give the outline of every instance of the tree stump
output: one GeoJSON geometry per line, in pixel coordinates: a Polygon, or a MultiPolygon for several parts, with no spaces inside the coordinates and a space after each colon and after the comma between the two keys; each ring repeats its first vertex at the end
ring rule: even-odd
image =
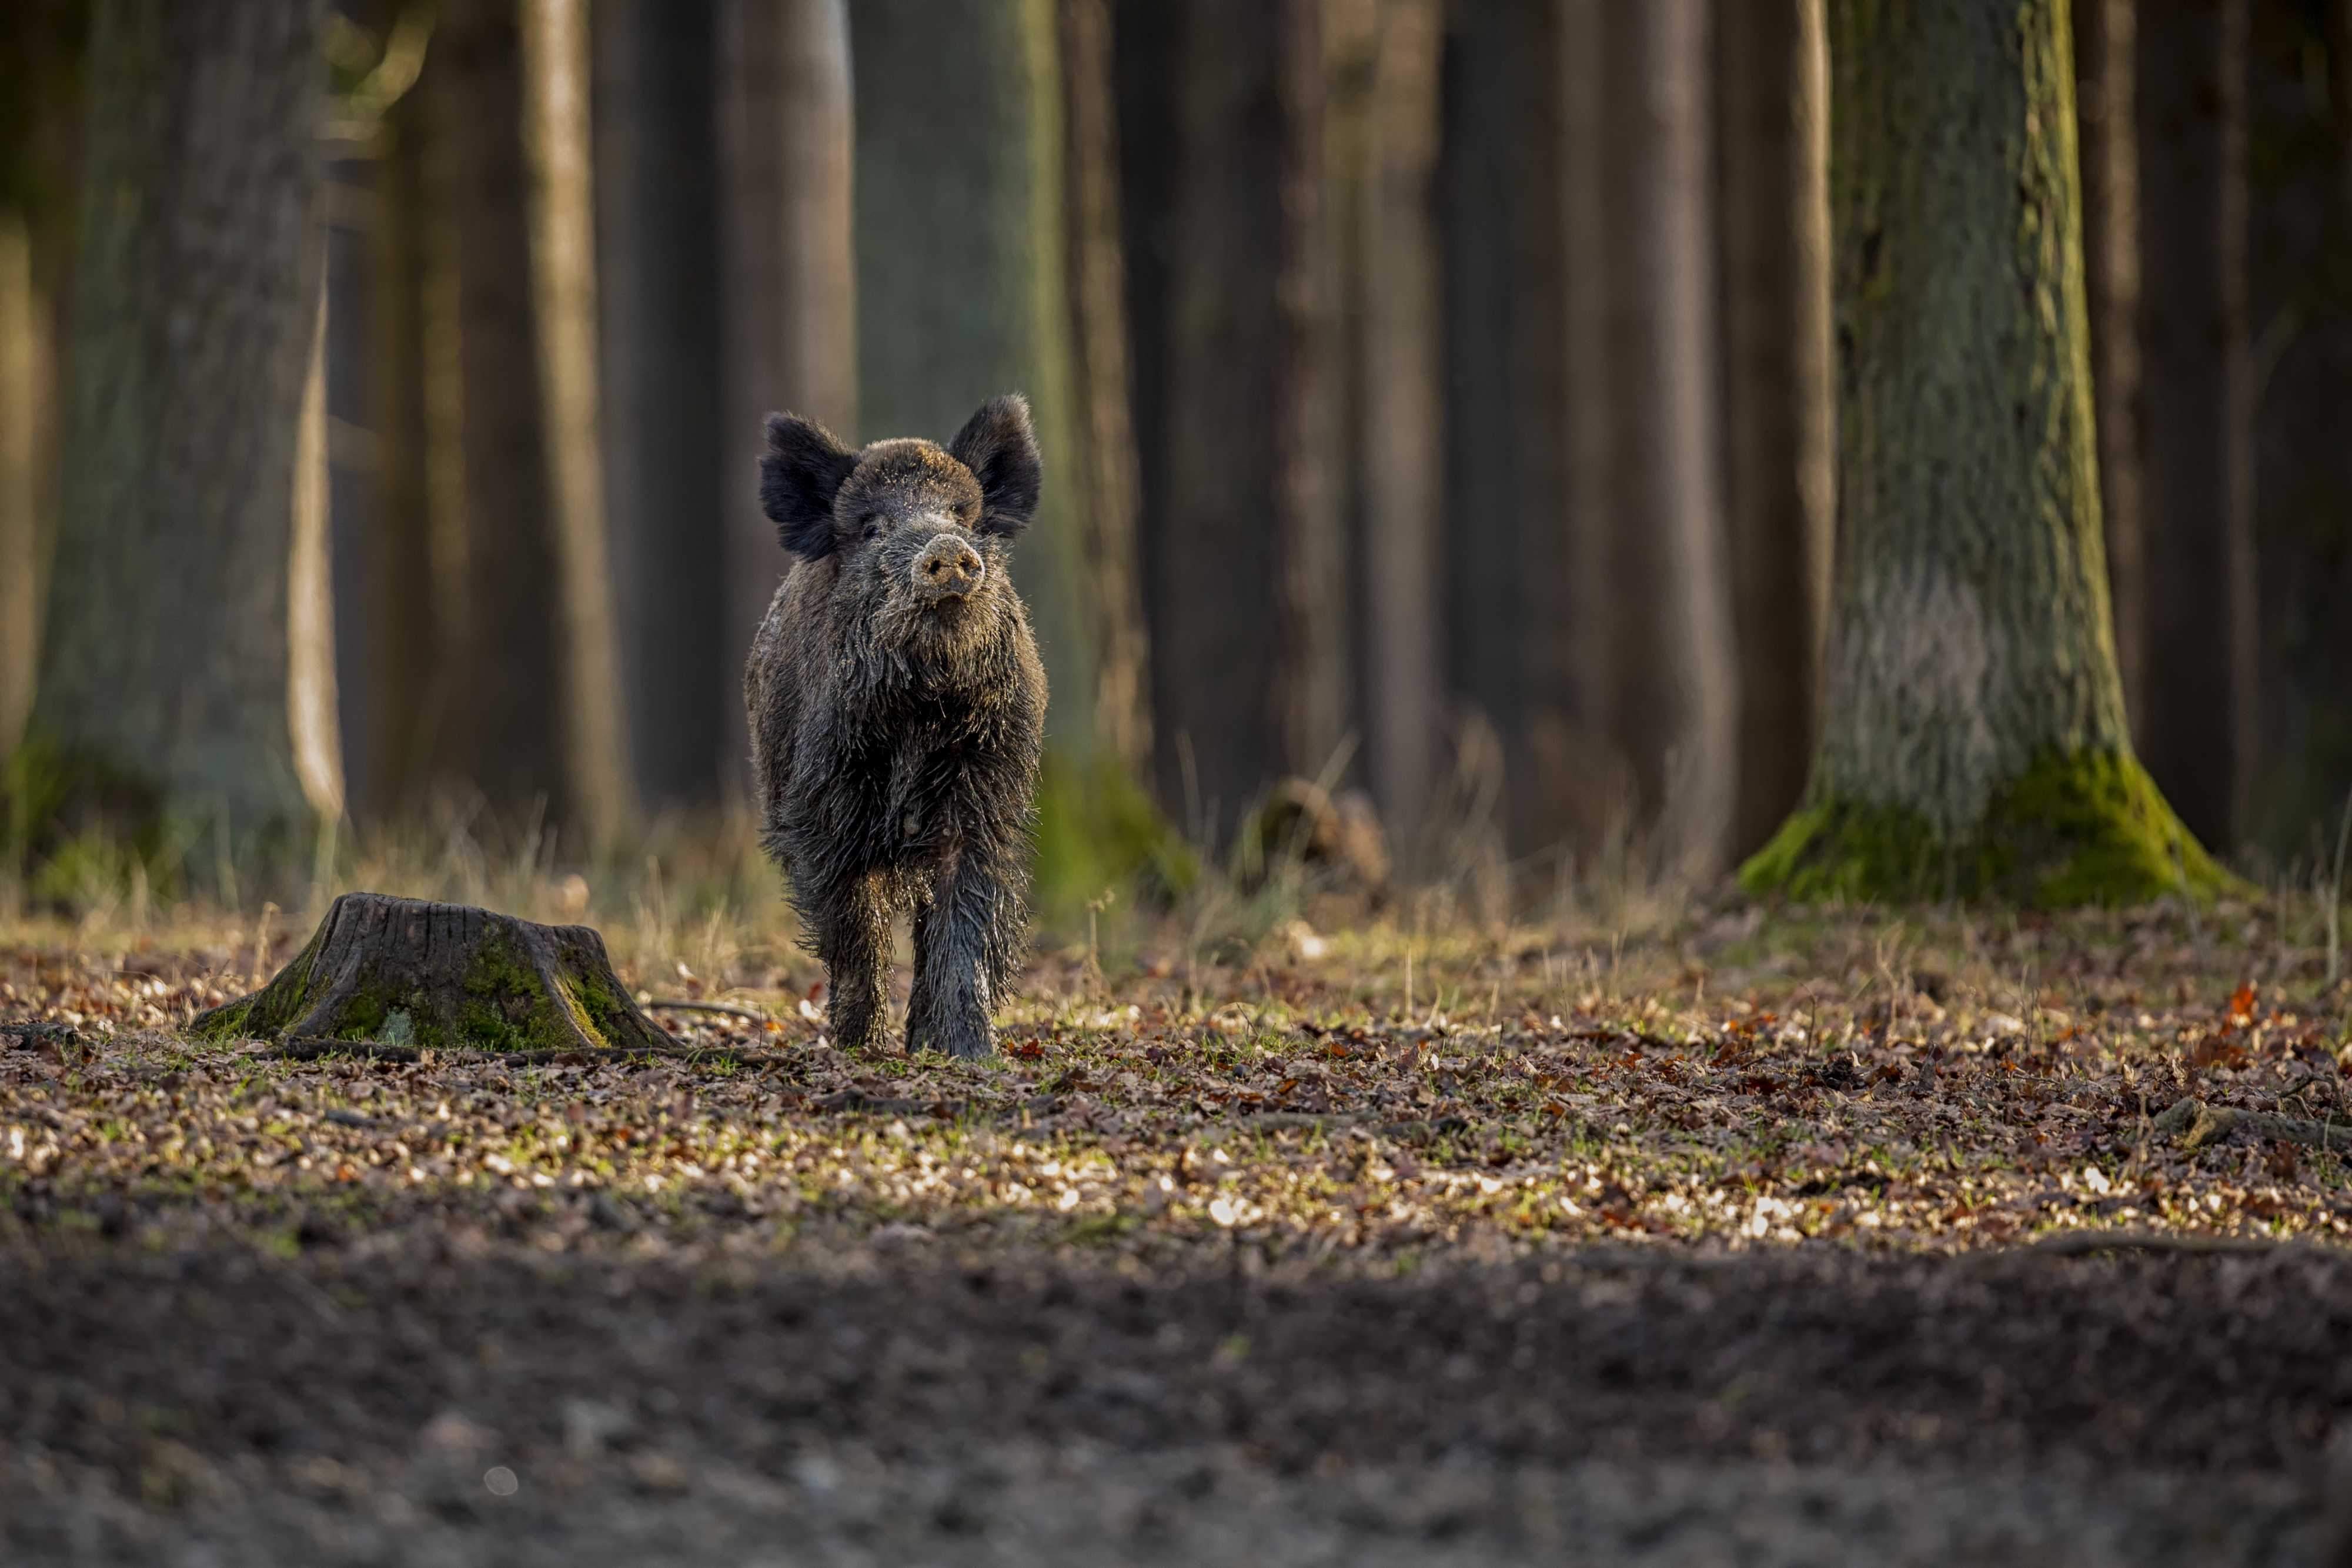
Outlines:
{"type": "Polygon", "coordinates": [[[395,1048],[514,1051],[659,1051],[673,1042],[639,1010],[613,970],[599,933],[584,925],[542,925],[478,908],[355,892],[339,896],[302,952],[257,993],[199,1015],[191,1031],[201,1038],[367,1041],[395,1048]]]}

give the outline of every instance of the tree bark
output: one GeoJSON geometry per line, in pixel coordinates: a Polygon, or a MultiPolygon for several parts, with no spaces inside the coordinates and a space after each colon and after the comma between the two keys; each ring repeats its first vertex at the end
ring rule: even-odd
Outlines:
{"type": "Polygon", "coordinates": [[[722,362],[724,628],[721,639],[725,668],[714,695],[721,709],[722,777],[734,795],[748,792],[750,745],[740,693],[740,666],[788,561],[758,500],[756,478],[765,413],[790,410],[819,422],[847,441],[859,430],[859,315],[854,245],[851,26],[844,0],[719,0],[719,208],[723,252],[722,362]]]}
{"type": "Polygon", "coordinates": [[[2070,40],[2061,0],[1990,8],[1968,0],[1923,0],[1901,9],[1832,0],[1832,190],[1839,378],[1840,549],[1833,594],[1822,729],[1805,803],[1742,872],[1747,886],[1807,897],[2007,896],[2045,904],[2130,900],[2224,880],[2151,785],[2132,754],[2114,654],[2100,529],[2083,279],[2070,40]]]}
{"type": "Polygon", "coordinates": [[[1128,347],[1127,285],[1122,246],[1115,56],[1110,0],[1057,0],[1064,97],[1066,206],[1071,297],[1075,410],[1083,425],[1081,490],[1076,499],[1085,571],[1081,595],[1096,670],[1093,726],[1106,754],[1130,780],[1150,776],[1153,738],[1148,691],[1149,645],[1139,568],[1139,488],[1128,347]]]}
{"type": "Polygon", "coordinates": [[[1371,176],[1365,215],[1364,430],[1365,480],[1362,632],[1366,747],[1371,792],[1409,863],[1417,858],[1434,779],[1443,698],[1438,531],[1443,497],[1443,414],[1434,196],[1438,132],[1439,7],[1434,0],[1379,0],[1370,131],[1371,176]]]}
{"type": "Polygon", "coordinates": [[[1661,872],[1703,877],[1720,866],[1733,800],[1737,712],[1731,666],[1729,585],[1725,562],[1712,355],[1716,315],[1710,247],[1706,12],[1698,0],[1657,0],[1639,5],[1605,4],[1580,33],[1590,48],[1584,80],[1598,94],[1594,119],[1570,135],[1599,165],[1570,214],[1572,245],[1580,225],[1591,232],[1574,258],[1599,271],[1570,286],[1589,293],[1570,354],[1580,393],[1572,401],[1571,463],[1580,465],[1587,591],[1599,595],[1582,646],[1595,696],[1590,707],[1629,788],[1627,823],[1661,872]]]}
{"type": "Polygon", "coordinates": [[[1738,695],[1738,775],[1730,847],[1742,857],[1761,846],[1801,798],[1818,721],[1821,644],[1826,620],[1833,527],[1835,465],[1834,391],[1831,376],[1827,56],[1822,0],[1751,0],[1719,7],[1716,66],[1724,304],[1726,498],[1729,520],[1738,695]]]}
{"type": "Polygon", "coordinates": [[[58,831],[95,817],[155,844],[164,816],[218,829],[223,856],[273,835],[305,834],[312,818],[296,776],[288,722],[288,575],[297,418],[318,298],[321,4],[315,0],[232,0],[205,7],[117,0],[99,10],[89,56],[89,131],[73,329],[74,391],[67,414],[61,520],[30,737],[48,752],[44,799],[18,800],[58,831]]]}
{"type": "Polygon", "coordinates": [[[1320,199],[1322,68],[1319,20],[1313,0],[1213,0],[1181,7],[1171,22],[1170,220],[1166,246],[1164,450],[1158,517],[1145,549],[1153,647],[1166,651],[1152,668],[1162,800],[1200,837],[1221,842],[1258,793],[1283,772],[1319,773],[1336,755],[1346,693],[1340,628],[1344,586],[1328,474],[1328,298],[1320,199]]]}
{"type": "MultiPolygon", "coordinates": [[[[715,0],[600,0],[592,14],[595,33],[594,120],[604,434],[601,443],[616,568],[615,583],[632,779],[649,807],[710,806],[719,798],[731,705],[709,697],[737,684],[749,635],[732,646],[723,518],[751,487],[740,474],[726,487],[725,456],[740,451],[721,413],[721,280],[718,162],[719,114],[713,114],[714,71],[736,68],[719,60],[715,0]]],[[[771,527],[765,539],[771,578],[777,553],[771,527]]]]}
{"type": "Polygon", "coordinates": [[[2084,260],[2104,529],[2119,673],[2135,736],[2144,739],[2146,640],[2142,622],[2147,599],[2143,511],[2139,172],[2136,49],[2137,0],[2074,0],[2074,14],[2084,207],[2084,260]]]}
{"type": "Polygon", "coordinates": [[[2256,712],[2252,496],[2252,428],[2246,300],[2246,0],[2175,0],[2144,8],[2137,20],[2144,327],[2146,711],[2139,727],[2149,771],[2193,832],[2210,845],[2231,842],[2252,778],[2256,712]]]}
{"type": "Polygon", "coordinates": [[[472,1048],[491,1051],[662,1051],[671,1043],[640,1011],[613,970],[599,933],[589,927],[542,925],[478,908],[355,892],[338,896],[305,948],[258,993],[198,1015],[189,1032],[211,1040],[264,1039],[289,1046],[333,1041],[367,1042],[424,1050],[472,1048]]]}

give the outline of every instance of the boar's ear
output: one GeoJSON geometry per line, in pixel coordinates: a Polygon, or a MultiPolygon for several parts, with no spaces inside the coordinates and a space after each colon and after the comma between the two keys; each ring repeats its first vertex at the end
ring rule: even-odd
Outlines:
{"type": "Polygon", "coordinates": [[[765,515],[777,524],[782,548],[804,559],[819,559],[835,548],[833,512],[836,493],[856,465],[857,458],[819,424],[790,414],[772,414],[765,423],[767,449],[761,460],[761,500],[765,515]]]}
{"type": "Polygon", "coordinates": [[[984,508],[975,532],[1015,536],[1030,523],[1039,501],[1042,486],[1042,464],[1027,402],[1019,393],[990,399],[967,422],[950,444],[949,455],[965,465],[979,482],[984,508]]]}

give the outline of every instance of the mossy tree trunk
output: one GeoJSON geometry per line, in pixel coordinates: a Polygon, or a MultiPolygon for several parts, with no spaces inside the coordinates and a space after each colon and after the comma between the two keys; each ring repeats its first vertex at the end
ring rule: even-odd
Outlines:
{"type": "Polygon", "coordinates": [[[399,1048],[511,1051],[658,1051],[669,1041],[640,1011],[613,971],[599,933],[585,926],[546,926],[478,908],[356,892],[338,897],[303,950],[258,993],[198,1015],[190,1031],[204,1040],[264,1039],[286,1045],[349,1041],[399,1048]]]}
{"type": "Polygon", "coordinates": [[[35,832],[68,832],[79,817],[152,843],[166,820],[222,831],[239,853],[265,836],[305,836],[313,819],[296,773],[289,721],[289,571],[298,414],[318,306],[321,0],[230,0],[201,7],[151,0],[115,0],[98,8],[89,58],[89,116],[71,346],[73,390],[66,417],[60,525],[26,761],[13,770],[16,808],[35,832]]]}
{"type": "Polygon", "coordinates": [[[1748,888],[1808,897],[2007,896],[2043,904],[2133,900],[2176,889],[2214,887],[2221,875],[2155,789],[2132,753],[2114,653],[2100,529],[2083,283],[2070,30],[2064,0],[1990,7],[1974,0],[1921,0],[1897,6],[1831,0],[1832,181],[1839,364],[1841,546],[1832,598],[1824,721],[1805,802],[1742,873],[1748,888]]]}
{"type": "Polygon", "coordinates": [[[2251,784],[2257,727],[2252,387],[2247,307],[2247,96],[2249,0],[2161,0],[2140,8],[2137,20],[2137,98],[2145,423],[2143,708],[2135,726],[2150,772],[2193,832],[2217,846],[2231,841],[2251,784]]]}

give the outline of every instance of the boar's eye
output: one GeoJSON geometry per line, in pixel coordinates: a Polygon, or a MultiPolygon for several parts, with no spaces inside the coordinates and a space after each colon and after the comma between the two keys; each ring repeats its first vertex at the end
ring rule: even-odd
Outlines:
{"type": "Polygon", "coordinates": [[[868,513],[862,521],[862,537],[865,541],[870,542],[879,538],[885,528],[885,519],[880,513],[868,513]]]}

